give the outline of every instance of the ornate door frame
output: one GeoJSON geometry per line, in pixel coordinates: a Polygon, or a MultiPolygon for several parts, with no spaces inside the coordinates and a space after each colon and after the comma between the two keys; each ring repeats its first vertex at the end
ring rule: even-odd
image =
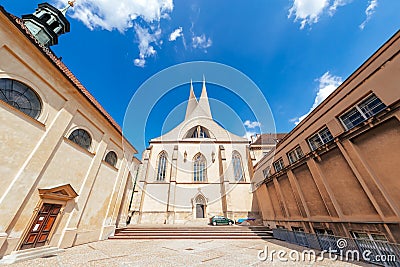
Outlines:
{"type": "Polygon", "coordinates": [[[38,189],[40,199],[37,204],[34,210],[31,218],[27,224],[23,234],[20,239],[17,248],[19,250],[44,246],[48,245],[62,217],[67,202],[73,199],[78,195],[69,183],[64,185],[58,186],[51,188],[38,189]],[[46,239],[41,240],[42,236],[46,239]]]}

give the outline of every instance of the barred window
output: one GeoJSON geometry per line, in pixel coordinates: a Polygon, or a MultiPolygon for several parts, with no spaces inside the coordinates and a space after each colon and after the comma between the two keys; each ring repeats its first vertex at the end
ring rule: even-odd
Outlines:
{"type": "Polygon", "coordinates": [[[284,167],[284,163],[282,158],[279,159],[275,162],[273,163],[275,171],[277,172],[281,171],[284,167]]]}
{"type": "Polygon", "coordinates": [[[108,152],[105,158],[105,162],[106,162],[111,165],[115,167],[117,162],[117,154],[113,151],[109,151],[111,152],[108,152]]]}
{"type": "Polygon", "coordinates": [[[194,166],[194,181],[197,182],[202,182],[206,181],[206,160],[204,156],[200,153],[198,153],[194,158],[193,162],[194,166]]]}
{"type": "Polygon", "coordinates": [[[386,108],[386,105],[378,98],[373,94],[364,100],[344,114],[339,117],[347,131],[353,128],[362,122],[378,113],[382,110],[386,108]]]}
{"type": "Polygon", "coordinates": [[[167,157],[165,151],[163,151],[162,153],[161,151],[158,161],[157,176],[156,180],[159,181],[165,181],[166,175],[166,171],[167,157]]]}
{"type": "Polygon", "coordinates": [[[243,170],[242,165],[241,158],[239,153],[235,151],[232,156],[232,163],[234,171],[234,177],[236,181],[243,181],[244,179],[243,174],[243,170]]]}
{"type": "Polygon", "coordinates": [[[91,145],[92,139],[87,131],[86,131],[82,129],[77,129],[73,131],[68,138],[68,139],[77,144],[81,147],[87,150],[89,150],[89,149],[91,145]]]}
{"type": "Polygon", "coordinates": [[[328,128],[326,127],[324,128],[312,136],[308,139],[309,147],[310,145],[311,150],[315,150],[322,145],[327,143],[331,141],[333,138],[333,137],[328,128]]]}
{"type": "Polygon", "coordinates": [[[35,119],[39,117],[42,107],[41,101],[37,94],[30,88],[24,84],[18,81],[6,78],[2,78],[0,81],[0,99],[8,104],[29,116],[35,119]]]}
{"type": "Polygon", "coordinates": [[[304,155],[300,147],[301,146],[297,146],[296,148],[289,152],[288,153],[287,155],[290,163],[293,163],[302,158],[304,155]]]}

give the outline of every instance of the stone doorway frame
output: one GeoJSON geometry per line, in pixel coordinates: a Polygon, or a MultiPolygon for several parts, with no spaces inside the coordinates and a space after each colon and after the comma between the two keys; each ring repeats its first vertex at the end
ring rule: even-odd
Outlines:
{"type": "Polygon", "coordinates": [[[25,240],[29,234],[32,227],[36,220],[38,214],[44,204],[56,204],[61,205],[61,209],[60,209],[56,219],[53,224],[46,241],[45,246],[49,244],[63,216],[64,212],[67,202],[79,196],[70,184],[66,184],[64,185],[58,186],[50,188],[38,188],[38,191],[40,199],[36,205],[33,211],[32,215],[30,219],[26,225],[25,229],[19,240],[16,250],[21,251],[21,248],[25,240]]]}
{"type": "Polygon", "coordinates": [[[198,218],[197,217],[197,205],[203,205],[203,213],[204,217],[202,218],[207,218],[207,206],[208,200],[200,190],[199,188],[199,192],[191,199],[192,205],[192,218],[195,219],[200,219],[198,218]]]}

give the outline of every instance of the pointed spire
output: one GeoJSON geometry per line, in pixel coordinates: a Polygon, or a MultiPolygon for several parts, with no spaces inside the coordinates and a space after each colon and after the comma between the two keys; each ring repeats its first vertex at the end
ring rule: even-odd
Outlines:
{"type": "Polygon", "coordinates": [[[206,116],[212,118],[211,112],[209,104],[207,92],[206,87],[206,83],[204,75],[203,76],[203,85],[201,94],[199,102],[199,108],[201,108],[206,116]]]}
{"type": "Polygon", "coordinates": [[[68,5],[62,9],[60,10],[63,15],[66,16],[66,13],[69,8],[74,6],[74,4],[76,0],[72,0],[74,1],[68,1],[68,5]]]}
{"type": "Polygon", "coordinates": [[[185,118],[186,120],[189,116],[197,106],[198,104],[196,97],[194,93],[193,84],[191,79],[190,86],[190,93],[188,102],[186,112],[185,118]]]}

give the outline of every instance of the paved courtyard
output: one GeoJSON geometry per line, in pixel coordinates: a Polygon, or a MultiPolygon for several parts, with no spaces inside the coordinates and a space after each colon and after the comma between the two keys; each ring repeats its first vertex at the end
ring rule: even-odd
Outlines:
{"type": "MultiPolygon", "coordinates": [[[[289,260],[286,262],[280,262],[276,256],[273,260],[260,261],[257,256],[259,251],[263,249],[267,246],[269,252],[283,250],[289,253],[291,248],[301,252],[303,248],[289,244],[276,240],[270,240],[266,241],[260,240],[106,240],[82,245],[67,249],[62,253],[57,256],[35,259],[10,265],[14,266],[105,266],[109,267],[116,266],[228,266],[370,266],[363,263],[350,263],[339,261],[334,261],[326,258],[322,261],[314,262],[296,262],[289,260]]],[[[290,258],[287,254],[285,258],[290,258]]]]}

